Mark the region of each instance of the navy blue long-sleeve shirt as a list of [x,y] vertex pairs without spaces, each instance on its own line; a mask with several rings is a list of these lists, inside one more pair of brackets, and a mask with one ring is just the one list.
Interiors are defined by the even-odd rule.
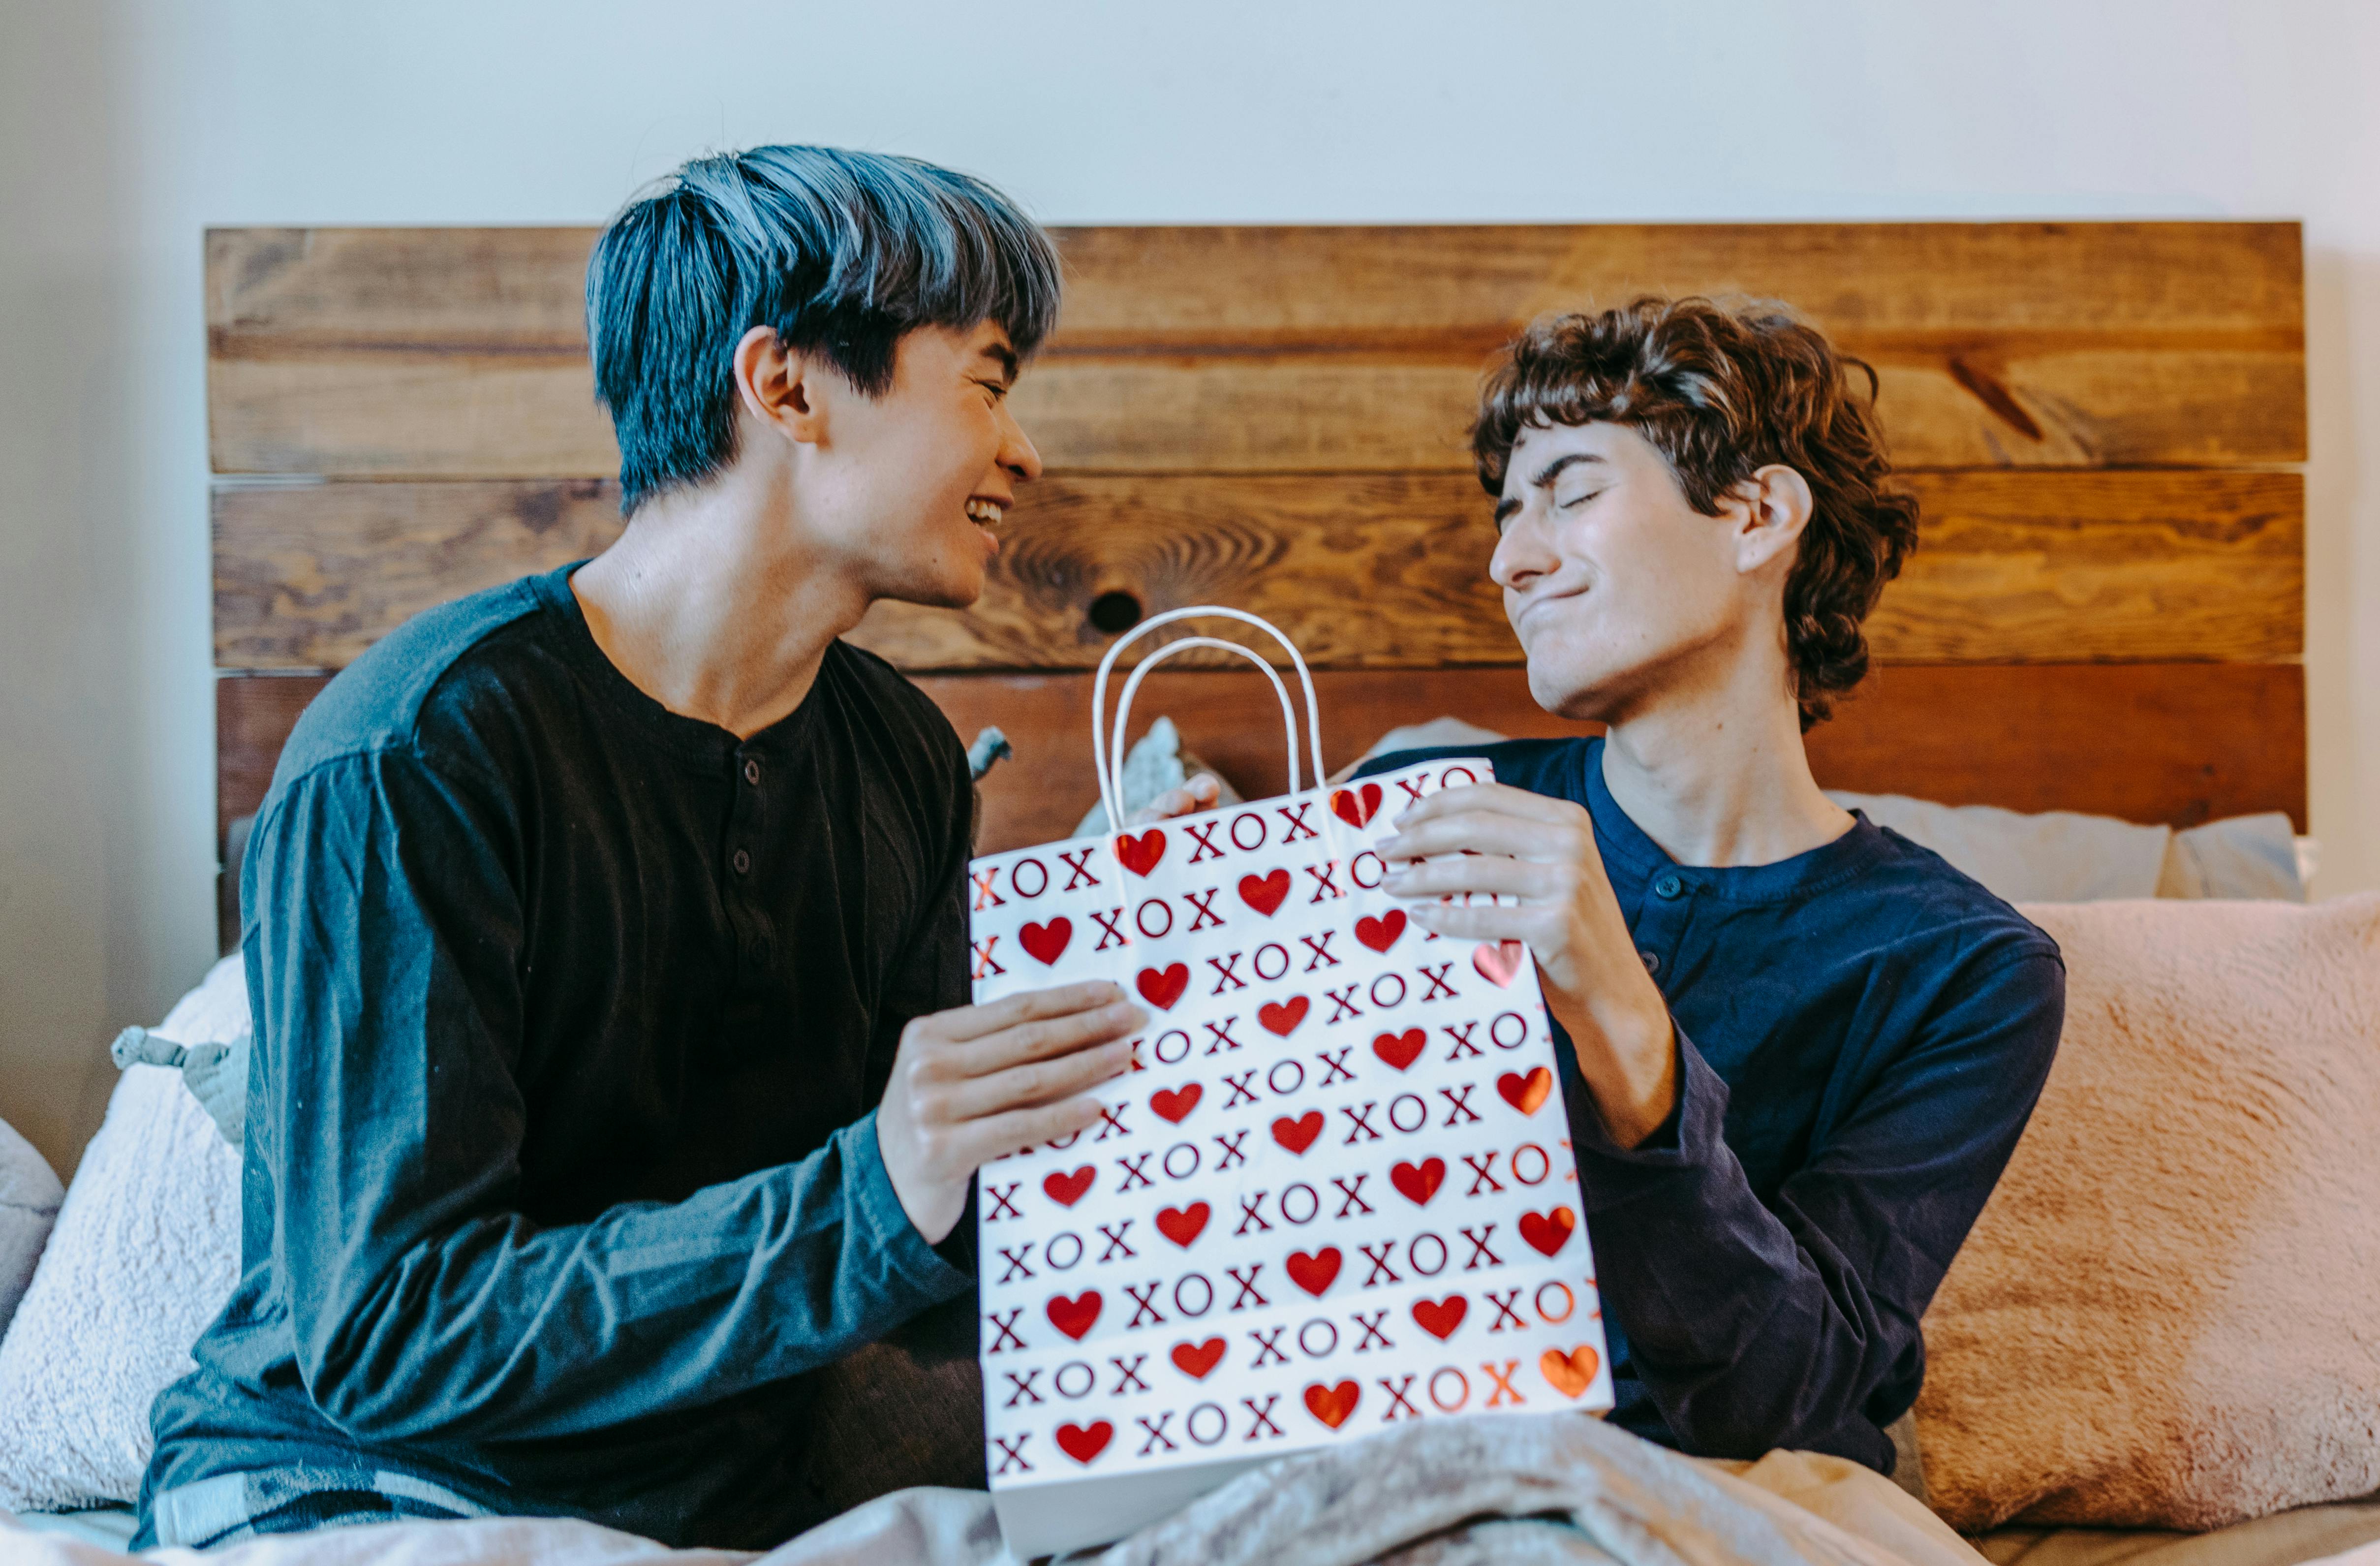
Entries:
[[389,1471],[431,1480],[500,1512],[579,1514],[674,1545],[769,1547],[820,1518],[798,1481],[812,1370],[970,1285],[969,1225],[930,1248],[905,1216],[878,1156],[873,1116],[905,1023],[968,1000],[963,885],[973,803],[963,752],[940,710],[880,661],[836,642],[800,708],[749,741],[669,711],[623,677],[594,643],[562,570],[478,595],[416,618],[336,677],[303,717],[282,756],[243,870],[244,948],[256,1032],[245,1153],[243,1275],[233,1298],[196,1347],[197,1371],[162,1394],[145,1498],[225,1473],[296,1466]]
[[1882,1430],[1914,1403],[1924,1375],[1921,1317],[2013,1150],[2046,1077],[2062,1026],[2065,969],[2050,938],[1942,859],[1863,817],[1836,842],[1770,866],[1717,868],[1679,866],[1621,810],[1604,783],[1601,739],[1515,742],[1383,756],[1362,771],[1386,771],[1433,756],[1485,754],[1500,782],[1583,805],[1640,955],[1669,1002],[1678,1038],[1680,1103],[1667,1123],[1633,1150],[1615,1147],[1579,1075],[1571,1039],[1555,1028],[1616,1383],[1616,1424],[1698,1455],[1750,1458],[1779,1446],[1835,1453],[1891,1473],[1894,1449]]

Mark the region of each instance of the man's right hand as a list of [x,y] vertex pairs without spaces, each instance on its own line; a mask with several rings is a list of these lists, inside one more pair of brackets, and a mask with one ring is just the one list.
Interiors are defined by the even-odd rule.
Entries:
[[969,1182],[978,1168],[995,1158],[1087,1129],[1099,1120],[1100,1105],[1090,1090],[1125,1073],[1132,1062],[1130,1037],[1145,1026],[1149,1015],[1111,982],[1095,981],[1026,993],[914,1019],[905,1026],[876,1123],[880,1157],[905,1212],[929,1244],[948,1236],[964,1210]]

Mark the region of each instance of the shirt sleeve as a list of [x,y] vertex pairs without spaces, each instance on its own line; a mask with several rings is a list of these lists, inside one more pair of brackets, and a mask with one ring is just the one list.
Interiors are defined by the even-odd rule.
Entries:
[[1912,1404],[1923,1376],[1922,1315],[2012,1152],[2047,1074],[2063,1018],[2064,970],[2057,956],[2032,953],[1962,986],[1765,1204],[1722,1136],[1730,1089],[1681,1030],[1680,1101],[1670,1121],[1635,1149],[1612,1144],[1565,1048],[1582,1191],[1606,1311],[1625,1332],[1633,1370],[1683,1450],[1706,1456],[1754,1458],[1773,1448],[1815,1449],[1888,1468],[1890,1445],[1879,1431]]
[[821,1366],[967,1286],[967,1277],[928,1246],[903,1212],[878,1152],[873,1113],[839,1131],[809,1157],[665,1203],[624,1203],[580,1225],[538,1226],[516,1208],[527,1109],[516,1078],[522,1033],[523,908],[512,873],[518,835],[497,790],[401,751],[334,759],[289,783],[262,820],[248,869],[257,919],[247,936],[261,1062],[249,1123],[272,1192],[271,1256],[308,1393],[327,1418],[360,1439],[561,1437],[715,1400]]

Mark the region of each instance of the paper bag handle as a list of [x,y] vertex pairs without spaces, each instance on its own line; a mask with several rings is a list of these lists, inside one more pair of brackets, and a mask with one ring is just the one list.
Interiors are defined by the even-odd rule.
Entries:
[[1241,643],[1211,637],[1190,637],[1166,644],[1135,665],[1122,692],[1111,734],[1106,723],[1106,689],[1111,670],[1124,649],[1144,635],[1173,621],[1209,615],[1234,620],[1269,633],[1287,651],[1302,688],[1314,780],[1318,787],[1326,777],[1319,740],[1318,710],[1310,673],[1297,648],[1281,631],[1259,617],[1230,607],[1208,605],[1181,608],[1148,619],[1116,640],[1104,654],[1095,677],[1092,730],[1095,769],[1111,832],[1123,831],[1120,782],[1131,702],[1146,673],[1166,658],[1192,648],[1210,648],[1233,652],[1257,663],[1271,683],[1281,706],[1287,739],[1289,793],[1302,792],[1295,719],[1285,686],[1272,662]]

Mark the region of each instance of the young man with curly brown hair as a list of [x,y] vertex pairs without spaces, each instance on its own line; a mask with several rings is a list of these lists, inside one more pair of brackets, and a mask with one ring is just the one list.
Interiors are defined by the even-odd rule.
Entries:
[[1924,1371],[1921,1316],[2014,1147],[2047,1073],[2063,1019],[2063,963],[2048,937],[1932,853],[1835,806],[1814,781],[1802,737],[1867,671],[1861,624],[1916,540],[1916,504],[1891,489],[1872,394],[1820,334],[1779,308],[1685,298],[1540,322],[1515,343],[1484,386],[1473,445],[1499,533],[1488,566],[1525,653],[1533,695],[1549,712],[1608,725],[1603,736],[1488,745],[1498,783],[1436,794],[1399,821],[1390,890],[1415,898],[1417,922],[1446,936],[1527,942],[1555,1024],[1623,1427],[1696,1454],[1749,1459],[1779,1447],[1829,1452],[1890,1474],[1897,1453],[1887,1429],[1914,1404]]

